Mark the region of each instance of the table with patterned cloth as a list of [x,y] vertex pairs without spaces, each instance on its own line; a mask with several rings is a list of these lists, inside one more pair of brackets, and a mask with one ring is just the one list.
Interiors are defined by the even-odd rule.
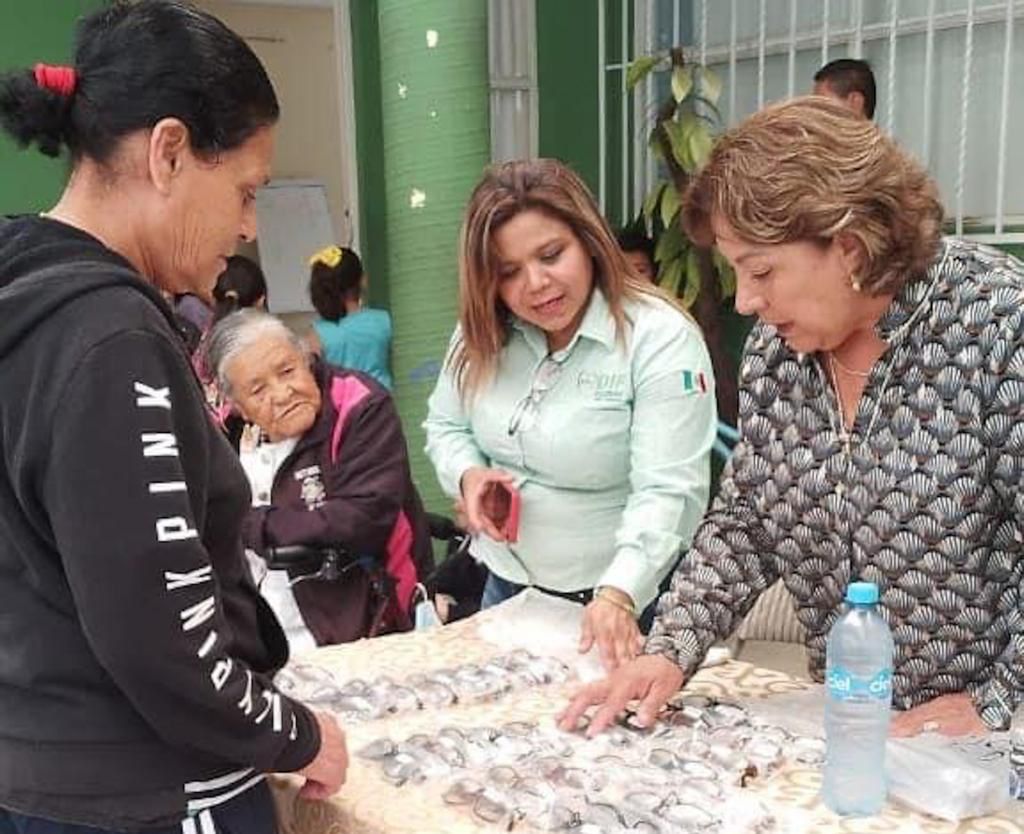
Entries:
[[[346,726],[351,762],[346,785],[330,802],[314,802],[297,799],[297,780],[277,776],[273,780],[283,834],[455,834],[501,830],[444,804],[434,783],[393,787],[379,774],[379,769],[353,755],[356,750],[382,735],[398,740],[418,732],[431,733],[444,725],[497,726],[510,721],[534,721],[550,724],[578,683],[519,690],[491,703],[452,706],[442,711],[423,711]],[[918,814],[889,802],[881,815],[872,819],[839,818],[822,805],[818,797],[821,773],[814,767],[787,765],[774,775],[752,781],[749,788],[769,807],[777,819],[779,832],[846,832],[858,834],[902,832],[932,834],[1024,834],[1024,820],[1007,813],[968,820],[959,825]],[[477,627],[489,614],[485,612],[470,619],[430,631],[401,634],[318,650],[301,658],[327,669],[341,679],[354,676],[367,680],[386,674],[396,680],[416,673],[487,660],[502,651],[478,637]],[[763,697],[799,691],[809,686],[784,674],[731,660],[721,665],[701,670],[688,685],[688,691],[727,700]]]

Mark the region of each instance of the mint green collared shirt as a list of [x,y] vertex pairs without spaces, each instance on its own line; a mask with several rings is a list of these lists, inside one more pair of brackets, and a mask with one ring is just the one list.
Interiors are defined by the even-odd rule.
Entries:
[[710,451],[716,432],[717,420],[711,362],[698,326],[662,299],[651,297],[626,303],[627,328],[625,344],[616,339],[614,319],[601,292],[594,290],[580,327],[567,347],[551,357],[563,366],[528,418],[514,419],[548,353],[545,333],[530,324],[516,320],[493,377],[468,404],[461,401],[447,362],[428,404],[426,451],[447,494],[457,497],[462,474],[472,466],[494,467],[513,474],[522,496],[518,542],[512,545],[480,535],[474,539],[471,552],[493,572],[508,580],[566,592],[611,585],[630,594],[639,612],[654,599],[659,585],[681,549],[687,547],[707,505],[710,482]]

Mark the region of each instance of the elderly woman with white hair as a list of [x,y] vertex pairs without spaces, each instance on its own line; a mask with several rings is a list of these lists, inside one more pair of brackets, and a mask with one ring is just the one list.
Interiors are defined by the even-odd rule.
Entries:
[[[407,449],[393,401],[386,389],[366,374],[322,364],[280,320],[260,310],[246,309],[227,316],[211,332],[207,350],[208,366],[215,372],[221,392],[259,433],[239,450],[250,481],[253,506],[242,532],[246,546],[259,555],[270,548],[293,545],[341,549],[352,558],[352,568],[344,570],[340,585],[318,581],[290,582],[298,572],[269,571],[260,586],[283,623],[293,651],[354,640],[374,632],[407,628],[409,608],[419,572],[431,567],[431,547],[425,513],[410,476]],[[382,622],[376,622],[375,590],[383,580],[394,588]]]

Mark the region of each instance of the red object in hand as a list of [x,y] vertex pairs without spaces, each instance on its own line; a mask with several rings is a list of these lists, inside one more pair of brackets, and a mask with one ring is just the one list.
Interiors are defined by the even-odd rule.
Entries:
[[508,487],[509,499],[509,508],[507,517],[505,523],[504,530],[506,541],[510,543],[516,543],[518,538],[518,530],[519,524],[521,499],[519,491],[516,488]]

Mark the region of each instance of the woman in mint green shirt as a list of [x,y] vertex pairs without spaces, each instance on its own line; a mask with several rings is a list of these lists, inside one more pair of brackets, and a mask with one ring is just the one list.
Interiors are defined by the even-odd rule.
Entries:
[[640,646],[639,616],[654,603],[658,587],[691,537],[706,508],[710,482],[709,455],[717,424],[710,360],[698,326],[660,291],[631,270],[583,181],[559,162],[541,159],[492,167],[472,194],[463,228],[460,257],[460,323],[429,405],[426,448],[446,492],[463,500],[474,537],[472,552],[491,571],[482,604],[493,604],[529,585],[586,602],[580,651],[596,642],[607,669],[633,658]]
[[390,365],[392,326],[390,315],[385,311],[364,306],[367,279],[359,256],[348,247],[328,246],[311,257],[310,295],[312,303],[320,317],[313,324],[313,331],[309,340],[311,349],[322,356],[326,362],[337,367],[361,371],[370,375],[390,390],[393,386]]

